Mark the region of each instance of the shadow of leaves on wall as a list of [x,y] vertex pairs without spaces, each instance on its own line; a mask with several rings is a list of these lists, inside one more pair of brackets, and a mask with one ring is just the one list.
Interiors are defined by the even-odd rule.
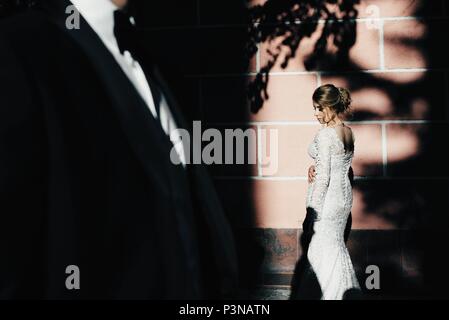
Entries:
[[[291,59],[295,57],[302,39],[309,38],[322,26],[321,34],[315,43],[313,53],[307,57],[305,64],[307,71],[315,68],[320,60],[326,55],[330,42],[336,47],[333,54],[335,65],[339,64],[343,61],[348,61],[348,52],[355,42],[356,36],[356,24],[355,19],[358,13],[355,7],[360,0],[293,0],[279,1],[269,0],[262,5],[257,5],[248,9],[250,21],[248,25],[249,40],[246,49],[249,60],[256,55],[262,43],[272,43],[279,38],[283,40],[272,49],[268,49],[263,53],[268,56],[267,63],[260,68],[255,78],[248,86],[248,99],[253,113],[257,113],[262,107],[265,100],[269,98],[267,88],[270,72],[276,64],[280,63],[281,68],[285,69]],[[280,53],[287,51],[285,56]]]

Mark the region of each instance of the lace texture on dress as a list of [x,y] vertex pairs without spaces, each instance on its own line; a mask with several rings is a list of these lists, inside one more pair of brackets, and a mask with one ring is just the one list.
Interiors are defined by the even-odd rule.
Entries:
[[354,151],[346,151],[343,143],[334,128],[324,127],[318,132],[309,147],[308,153],[315,160],[316,174],[314,181],[309,185],[306,202],[306,207],[315,214],[314,231],[308,250],[307,256],[320,284],[323,299],[340,300],[349,289],[360,289],[349,254],[344,241],[344,232],[347,220],[351,210],[353,201],[352,188],[348,174],[353,159]]

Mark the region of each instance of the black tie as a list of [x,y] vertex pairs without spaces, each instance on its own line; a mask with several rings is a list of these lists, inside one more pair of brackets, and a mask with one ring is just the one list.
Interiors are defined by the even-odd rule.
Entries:
[[114,34],[116,38],[121,54],[124,54],[125,50],[129,52],[135,60],[139,61],[141,57],[139,51],[136,28],[130,21],[131,17],[123,10],[115,10],[114,13]]
[[161,92],[156,84],[152,81],[144,62],[144,55],[142,52],[142,48],[139,44],[138,35],[135,25],[130,22],[131,17],[123,10],[116,10],[114,13],[114,34],[116,38],[120,52],[123,55],[125,51],[129,52],[134,60],[136,60],[140,64],[144,71],[148,83],[152,92],[155,106],[159,118],[160,115]]

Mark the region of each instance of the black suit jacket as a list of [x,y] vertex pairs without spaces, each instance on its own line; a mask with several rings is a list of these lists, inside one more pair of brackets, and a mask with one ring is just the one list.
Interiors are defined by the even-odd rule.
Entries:
[[[82,18],[79,30],[65,28],[65,7],[71,4],[65,0],[45,0],[40,8],[0,22],[0,298],[132,298],[185,299],[233,297],[237,283],[237,263],[232,233],[210,180],[201,166],[189,165],[187,170],[170,162],[171,143],[133,86],[99,38]],[[148,61],[143,64],[146,73],[164,94],[180,127],[186,127],[173,98],[154,65]],[[80,268],[80,290],[66,289],[66,268],[71,264]]]

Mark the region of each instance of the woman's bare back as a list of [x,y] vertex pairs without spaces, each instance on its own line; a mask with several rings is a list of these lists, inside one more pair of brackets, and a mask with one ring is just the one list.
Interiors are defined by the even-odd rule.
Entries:
[[354,149],[354,136],[351,128],[343,124],[343,125],[335,127],[335,129],[339,138],[343,143],[344,147],[346,151],[353,151]]

